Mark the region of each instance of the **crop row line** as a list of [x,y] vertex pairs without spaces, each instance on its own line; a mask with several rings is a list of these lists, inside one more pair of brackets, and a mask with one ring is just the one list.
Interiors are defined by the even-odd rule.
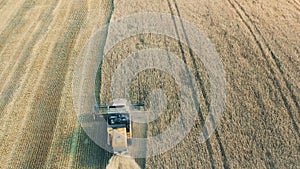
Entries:
[[[21,110],[22,114],[24,114],[20,120],[22,120],[18,128],[20,128],[17,137],[12,145],[13,145],[12,151],[11,151],[9,156],[11,161],[7,164],[19,165],[22,158],[17,158],[18,160],[17,162],[14,157],[18,154],[22,155],[21,154],[20,152],[16,151],[18,144],[22,143],[21,139],[24,132],[28,132],[24,130],[29,114],[30,108],[33,102],[35,93],[38,91],[38,87],[41,83],[42,75],[44,75],[44,71],[46,67],[46,65],[49,59],[48,51],[44,46],[39,48],[38,49],[38,53],[33,54],[30,58],[31,62],[27,65],[28,69],[25,74],[23,79],[21,80],[19,88],[14,97],[19,98],[17,102],[12,102],[12,104],[16,104],[17,105],[26,102],[27,104],[23,110]],[[51,19],[49,17],[49,20],[43,20],[41,21],[46,23],[40,23],[42,29],[43,27],[43,26],[47,25],[47,21],[50,24]],[[11,111],[12,110],[7,109],[7,111],[10,111],[11,116],[14,116],[14,113],[18,113],[20,111]],[[45,14],[51,13],[53,9],[49,7],[49,11],[48,9]],[[41,61],[43,62],[42,66],[40,70],[37,70],[39,66]],[[51,4],[54,9],[57,5],[54,0],[54,3]],[[31,93],[29,98],[25,97],[27,96],[22,96],[22,94],[28,95],[26,94]],[[37,56],[44,52],[43,58]],[[49,26],[44,27],[44,28],[48,27]],[[19,123],[18,121],[15,123]],[[32,73],[35,72],[36,74]],[[23,100],[26,99],[26,101]]]
[[33,4],[29,6],[28,7],[28,3],[24,2],[23,6],[21,8],[17,13],[11,20],[10,22],[1,33],[0,36],[0,50],[1,52],[4,46],[3,45],[7,42],[9,35],[14,34],[12,33],[16,30],[21,30],[21,28],[23,25],[22,18],[25,14],[30,8],[34,7],[34,4]]
[[[31,55],[32,51],[35,41],[39,39],[41,35],[41,29],[47,28],[49,23],[50,25],[50,20],[44,20],[31,22],[36,25],[32,31],[32,35],[29,36],[28,41],[24,47],[26,50],[21,53],[22,59],[19,60],[19,64],[15,70],[13,69],[11,70],[13,74],[9,81],[9,82],[0,96],[0,100],[2,101],[2,105],[0,107],[0,123],[8,126],[22,126],[22,122],[27,113],[26,112],[26,108],[22,110],[22,114],[15,116],[18,111],[18,107],[16,110],[17,105],[19,105],[22,98],[27,97],[21,94],[29,93],[27,86],[34,83],[34,81],[29,82],[27,78],[31,79],[27,69],[27,68],[32,66],[32,62],[26,60],[32,60],[36,58],[35,56]],[[15,144],[9,143],[5,143],[13,145],[10,149],[10,154],[12,154],[15,146]],[[6,137],[0,138],[4,143],[9,140],[12,136],[8,138]],[[7,124],[8,119],[14,119],[15,124]],[[52,12],[50,8],[49,10],[43,11],[42,14],[45,15]],[[2,132],[10,132],[13,128],[7,128]],[[22,127],[17,127],[19,132],[18,133],[22,132]],[[19,135],[17,135],[17,139],[12,142],[17,144]],[[16,107],[12,109],[11,106],[6,106],[10,104]],[[2,147],[1,148],[7,149],[9,148]],[[25,100],[29,103],[31,101]],[[12,99],[17,98],[19,99]],[[10,155],[7,156],[10,157]],[[9,159],[11,158],[6,158]],[[7,162],[2,162],[5,163]]]
[[[78,8],[73,9],[73,12],[70,12],[70,16],[73,21],[70,24],[68,30],[65,35],[60,38],[53,50],[53,54],[50,59],[46,77],[44,85],[39,87],[39,93],[35,94],[35,99],[33,102],[34,106],[33,106],[28,119],[24,128],[27,132],[23,134],[23,139],[32,140],[33,137],[35,139],[28,143],[27,147],[20,146],[16,149],[23,149],[27,150],[28,156],[23,161],[20,165],[24,165],[30,168],[34,168],[38,166],[42,166],[45,165],[51,145],[56,124],[59,108],[62,91],[64,85],[64,81],[72,52],[71,52],[74,46],[75,40],[85,19],[86,9],[86,4],[82,3],[82,8],[76,9]],[[22,145],[25,143],[21,143]]]
[[[38,25],[34,25],[34,22],[30,23],[31,22],[26,22],[26,15],[30,12],[24,7],[28,5],[24,3],[20,9],[12,19],[1,33],[0,36],[0,63],[5,63],[7,64],[3,64],[4,68],[3,69],[1,64],[0,71],[1,71],[0,76],[0,90],[1,92],[4,81],[3,78],[4,74],[8,74],[7,72],[13,67],[16,65],[21,55],[19,54],[22,52],[22,48],[26,43],[28,40],[24,38],[27,34],[31,34],[34,32],[30,32]],[[19,30],[23,30],[22,35],[17,37],[18,41],[14,39],[16,35],[18,35],[22,32]],[[10,53],[9,59],[5,57],[5,56],[9,55],[5,53]],[[14,43],[9,43],[11,39]],[[10,51],[15,50],[14,54]],[[14,49],[19,49],[17,50]]]
[[[50,16],[52,15],[52,10],[54,9],[55,5],[48,10],[41,14],[42,18],[41,24],[35,24],[33,31],[29,33],[34,34],[30,37],[33,37],[27,40],[30,41],[26,44],[25,49],[23,52],[21,48],[20,49],[21,53],[15,64],[13,69],[11,69],[11,72],[0,95],[1,104],[0,107],[0,112],[2,112],[0,115],[0,124],[2,117],[7,113],[3,111],[5,107],[10,101],[13,97],[16,91],[20,85],[21,80],[26,74],[27,63],[31,55],[33,48],[35,44],[42,36],[45,32],[44,32],[50,24],[52,20]],[[9,71],[9,63],[7,67]],[[33,28],[28,27],[31,29]]]

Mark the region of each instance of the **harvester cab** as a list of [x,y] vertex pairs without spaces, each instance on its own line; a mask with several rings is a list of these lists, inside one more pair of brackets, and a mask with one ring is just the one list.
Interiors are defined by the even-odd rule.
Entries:
[[94,114],[94,119],[96,119],[98,115],[100,115],[106,120],[107,126],[107,144],[110,145],[113,150],[114,154],[125,154],[127,151],[132,142],[131,140],[132,138],[132,125],[131,116],[130,111],[131,113],[131,107],[142,107],[145,105],[141,104],[128,104],[127,100],[125,99],[115,99],[114,101],[113,99],[113,104],[108,106],[97,106],[96,109],[97,110]]

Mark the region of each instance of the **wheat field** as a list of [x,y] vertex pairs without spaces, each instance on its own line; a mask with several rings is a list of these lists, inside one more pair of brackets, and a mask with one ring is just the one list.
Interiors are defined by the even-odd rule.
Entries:
[[[111,157],[120,161],[122,158],[112,157],[112,154],[101,148],[88,137],[78,121],[73,103],[72,79],[78,58],[91,36],[105,25],[132,14],[146,12],[154,12],[170,14],[180,17],[194,25],[208,37],[214,45],[222,61],[226,77],[226,103],[221,121],[213,135],[205,143],[199,144],[197,140],[207,115],[210,100],[209,77],[200,59],[184,45],[174,39],[159,35],[149,34],[131,37],[114,46],[101,65],[101,82],[98,93],[102,104],[111,104],[112,96],[110,92],[111,76],[120,62],[133,52],[150,48],[159,48],[173,52],[188,65],[196,79],[200,94],[200,110],[193,127],[187,136],[178,144],[168,151],[156,156],[134,159],[140,168],[300,168],[300,56],[300,2],[296,0],[272,0],[268,1],[258,0],[247,1],[227,0],[223,1],[185,0],[155,0],[151,1],[133,0],[122,1],[118,0],[26,0],[22,1],[10,0],[0,0],[0,168],[106,168]],[[140,73],[132,82],[132,102],[147,102],[146,98],[152,90],[159,89],[165,92],[168,108],[156,121],[146,126],[140,134],[151,137],[165,130],[178,116],[179,102],[178,98],[179,90],[175,80],[166,73],[152,69]],[[181,30],[182,24],[174,22],[173,26]],[[130,168],[138,166],[124,164],[123,168]]]

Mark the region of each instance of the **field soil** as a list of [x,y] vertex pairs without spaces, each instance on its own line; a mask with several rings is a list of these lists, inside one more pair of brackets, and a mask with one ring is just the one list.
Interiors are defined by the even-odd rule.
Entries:
[[[11,0],[0,0],[0,168],[209,168],[300,168],[300,162],[300,37],[300,2],[296,0],[256,0],[248,1],[228,0],[222,1],[212,0],[208,1],[200,0],[155,0],[151,1],[133,0],[72,0],[27,0],[23,1]],[[111,104],[112,98],[110,87],[113,74],[119,64],[131,54],[143,49],[158,48],[172,52],[185,62],[195,77],[199,92],[199,108],[194,126],[185,138],[173,148],[156,156],[135,159],[113,155],[95,144],[85,133],[78,121],[73,103],[72,81],[78,58],[91,37],[101,28],[125,16],[144,12],[157,12],[175,15],[194,25],[208,37],[214,45],[222,61],[226,77],[226,103],[221,121],[213,135],[204,143],[197,142],[210,106],[211,96],[208,72],[198,56],[185,45],[172,38],[154,34],[146,34],[130,37],[114,46],[107,54],[101,65],[101,82],[98,87],[101,104]],[[146,108],[150,108],[149,96],[153,90],[159,89],[165,93],[167,109],[163,111],[158,119],[146,125],[134,124],[134,137],[152,137],[166,130],[180,115],[180,88],[172,76],[157,69],[149,69],[138,74],[133,80],[130,90],[131,103],[144,102]],[[185,30],[182,23],[174,22],[173,26],[179,31]]]

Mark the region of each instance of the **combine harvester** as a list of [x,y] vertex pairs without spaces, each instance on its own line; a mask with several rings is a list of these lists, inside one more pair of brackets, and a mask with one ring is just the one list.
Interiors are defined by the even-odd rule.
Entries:
[[94,120],[97,120],[97,118],[102,117],[106,120],[107,124],[107,144],[111,146],[112,149],[114,154],[119,155],[127,155],[128,150],[128,146],[130,146],[132,142],[132,117],[131,113],[134,112],[133,107],[139,108],[144,107],[144,104],[128,104],[127,100],[125,99],[115,99],[114,101],[113,99],[113,104],[108,106],[96,106],[93,115]]

